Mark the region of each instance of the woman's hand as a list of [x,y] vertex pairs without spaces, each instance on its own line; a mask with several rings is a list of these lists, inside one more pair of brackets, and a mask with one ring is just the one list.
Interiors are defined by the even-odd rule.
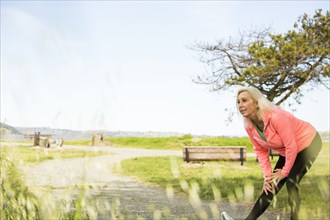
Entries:
[[272,176],[267,177],[265,178],[262,190],[267,196],[268,194],[268,192],[273,192],[274,188],[275,190],[275,185],[274,185]]
[[272,182],[276,185],[275,186],[283,179],[286,177],[282,174],[281,169],[275,169],[274,172],[271,177]]

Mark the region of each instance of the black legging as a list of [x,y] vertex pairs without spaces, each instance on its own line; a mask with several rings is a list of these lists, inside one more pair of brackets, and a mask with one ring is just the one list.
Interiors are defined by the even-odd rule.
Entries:
[[[288,200],[290,208],[291,219],[298,219],[299,208],[300,206],[299,183],[303,177],[307,172],[312,165],[319,153],[322,145],[321,139],[318,132],[309,146],[299,153],[297,155],[296,159],[292,168],[288,176],[280,181],[275,189],[275,196],[281,189],[285,183],[287,188],[288,194]],[[274,194],[269,192],[267,196],[264,191],[256,202],[252,210],[246,219],[250,220],[254,220],[258,218],[268,207],[273,199]],[[285,157],[281,156],[280,155],[274,169],[280,169],[284,166],[285,162]]]

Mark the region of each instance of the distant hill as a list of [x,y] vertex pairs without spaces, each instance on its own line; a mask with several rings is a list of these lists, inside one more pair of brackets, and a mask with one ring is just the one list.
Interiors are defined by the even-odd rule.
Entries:
[[3,138],[1,137],[5,137],[9,136],[13,138],[11,139],[16,139],[22,135],[16,128],[3,123],[0,123],[0,137]]
[[101,134],[105,137],[161,137],[176,136],[180,136],[184,135],[183,133],[171,132],[146,132],[114,131],[100,130],[78,131],[66,129],[57,129],[46,127],[14,127],[4,124],[0,127],[4,130],[1,134],[1,139],[6,140],[18,140],[27,139],[27,135],[32,135],[36,132],[40,132],[41,135],[51,135],[52,139],[62,138],[65,140],[82,140],[91,139],[94,134]]
[[[52,139],[62,138],[65,140],[84,140],[91,139],[94,134],[101,134],[105,137],[163,137],[176,136],[180,136],[184,135],[183,133],[173,132],[151,132],[153,131],[145,132],[123,131],[92,130],[86,131],[78,131],[66,129],[57,129],[46,127],[15,127],[5,124],[1,123],[1,140],[20,140],[27,139],[26,135],[31,135],[35,133],[35,132],[39,132],[43,135],[51,135]],[[320,132],[321,137],[323,142],[330,142],[330,131],[324,131]]]

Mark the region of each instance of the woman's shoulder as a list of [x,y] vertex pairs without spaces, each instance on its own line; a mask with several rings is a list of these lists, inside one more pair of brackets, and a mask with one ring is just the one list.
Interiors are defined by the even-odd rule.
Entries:
[[254,127],[251,122],[250,120],[246,120],[244,127],[245,129],[248,133],[251,132],[251,131]]
[[267,117],[267,121],[269,121],[269,123],[276,127],[281,124],[285,124],[291,120],[293,116],[291,113],[280,108],[279,108],[274,111],[270,112]]
[[270,118],[278,118],[287,117],[291,117],[292,115],[291,113],[285,110],[278,107],[279,108],[274,109],[271,111],[266,113],[266,115]]

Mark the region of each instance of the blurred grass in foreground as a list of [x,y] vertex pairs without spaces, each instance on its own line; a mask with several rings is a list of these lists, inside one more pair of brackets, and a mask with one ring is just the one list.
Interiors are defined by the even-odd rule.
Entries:
[[[169,194],[178,193],[184,193],[198,201],[199,199],[212,200],[227,200],[233,203],[246,203],[252,206],[256,199],[260,196],[263,180],[262,173],[258,163],[256,163],[255,157],[249,157],[244,166],[240,166],[238,162],[219,162],[189,163],[183,162],[182,158],[156,157],[146,157],[144,158],[137,158],[123,161],[121,171],[123,175],[133,176],[146,183],[164,188]],[[302,199],[300,215],[301,219],[330,219],[329,172],[330,172],[329,155],[329,143],[323,143],[323,147],[319,156],[310,170],[301,181],[300,186],[300,190]],[[286,186],[281,191],[273,201],[269,211],[279,213],[288,213]],[[273,165],[277,162],[277,156],[272,161]]]
[[0,184],[1,188],[0,195],[0,219],[4,219],[8,220],[15,219],[66,219],[97,219],[99,212],[109,212],[111,215],[112,210],[107,210],[104,208],[99,208],[99,206],[110,207],[110,204],[101,204],[92,197],[88,195],[87,190],[91,187],[84,185],[68,189],[61,200],[55,199],[51,193],[42,193],[38,190],[38,195],[27,187],[23,181],[24,177],[23,173],[19,170],[17,164],[24,162],[32,163],[57,158],[66,158],[87,157],[103,155],[108,153],[101,152],[73,151],[57,151],[46,149],[38,149],[24,146],[18,147],[9,147],[1,146],[0,151]]
[[[189,198],[193,207],[198,207],[202,199],[219,201],[227,200],[234,204],[241,203],[252,206],[256,198],[261,193],[262,176],[260,168],[252,156],[243,167],[237,162],[210,162],[201,164],[197,163],[184,163],[180,157],[149,157],[147,158],[140,158],[124,161],[121,168],[123,174],[134,176],[150,184],[162,186],[166,191],[169,198],[176,193],[185,193]],[[22,175],[17,168],[18,160],[29,162],[39,162],[43,160],[57,158],[51,151],[44,149],[37,153],[36,149],[25,147],[10,148],[10,153],[7,148],[1,147],[0,161],[1,175],[0,181],[1,187],[0,210],[7,210],[1,212],[0,219],[96,219],[98,215],[96,211],[99,206],[110,207],[115,207],[109,204],[99,204],[87,195],[87,188],[82,185],[74,197],[68,194],[67,198],[57,203],[51,195],[45,195],[37,198],[22,182]],[[301,182],[302,206],[300,215],[301,219],[329,219],[329,143],[324,143],[321,153],[313,166]],[[271,205],[278,207],[275,209],[270,207],[269,211],[277,213],[282,212],[287,213],[287,195],[285,186]],[[108,215],[118,219],[123,219],[123,216],[119,216],[111,209]],[[67,152],[61,152],[68,158],[76,157]],[[17,154],[20,150],[24,156]],[[276,163],[276,156],[272,162]]]
[[40,204],[37,197],[32,193],[28,189],[25,185],[21,178],[22,174],[18,169],[14,162],[14,155],[9,153],[7,148],[1,147],[0,152],[0,183],[1,187],[0,202],[0,208],[1,210],[0,219],[40,219]]

